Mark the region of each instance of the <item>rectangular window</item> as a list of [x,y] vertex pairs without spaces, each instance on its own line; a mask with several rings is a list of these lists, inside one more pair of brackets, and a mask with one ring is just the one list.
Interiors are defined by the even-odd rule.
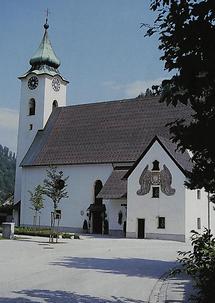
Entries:
[[201,218],[197,218],[197,229],[201,229]]
[[197,199],[201,199],[201,190],[199,189],[197,189]]
[[158,228],[165,229],[165,217],[158,217]]
[[33,124],[29,124],[29,130],[32,130],[33,128]]
[[159,187],[152,187],[152,198],[159,198]]

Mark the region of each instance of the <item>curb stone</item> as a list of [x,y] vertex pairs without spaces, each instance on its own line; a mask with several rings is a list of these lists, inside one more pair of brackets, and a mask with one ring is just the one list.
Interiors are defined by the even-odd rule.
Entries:
[[176,302],[185,303],[189,302],[189,295],[193,292],[191,280],[185,275],[183,275],[177,278],[169,277],[167,272],[164,275],[163,274],[155,284],[150,294],[149,298],[148,303],[155,303]]
[[162,275],[155,284],[154,287],[153,287],[148,300],[148,303],[160,303],[165,302],[167,287],[167,273],[166,273]]

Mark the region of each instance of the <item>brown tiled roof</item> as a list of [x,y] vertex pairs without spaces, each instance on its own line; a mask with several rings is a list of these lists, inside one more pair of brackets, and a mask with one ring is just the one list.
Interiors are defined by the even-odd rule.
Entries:
[[127,180],[123,178],[127,171],[128,170],[115,169],[117,170],[114,170],[107,180],[103,187],[97,196],[97,198],[112,199],[117,199],[121,198],[126,197],[127,193]]
[[44,130],[38,132],[35,139],[21,164],[23,166],[31,166],[69,164],[77,164],[125,162],[135,162],[145,149],[155,135],[159,135],[165,138],[169,138],[169,132],[166,123],[174,121],[178,118],[185,117],[190,117],[191,111],[189,107],[181,104],[176,107],[163,103],[159,103],[158,97],[147,97],[124,100],[93,103],[89,104],[69,106],[55,109],[50,117]]
[[173,143],[169,140],[160,136],[158,136],[158,138],[163,145],[164,145],[166,149],[180,166],[181,166],[182,170],[187,171],[191,171],[193,166],[192,161],[191,163],[191,158],[187,151],[186,151],[183,153],[182,153],[178,150],[176,150],[177,146],[177,145]]

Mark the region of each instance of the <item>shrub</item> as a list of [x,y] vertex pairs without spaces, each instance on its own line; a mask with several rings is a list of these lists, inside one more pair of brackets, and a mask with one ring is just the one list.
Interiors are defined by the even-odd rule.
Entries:
[[[62,238],[67,239],[72,239],[72,238],[76,239],[80,239],[79,235],[77,234],[71,233],[53,232],[49,227],[45,228],[47,227],[40,228],[42,227],[31,227],[25,226],[27,227],[15,227],[14,233],[17,235],[24,235],[33,236],[46,237],[50,237],[51,232],[54,238],[55,238],[60,235]],[[0,226],[0,231],[1,233],[2,229]]]
[[73,239],[71,238],[76,239],[80,239],[79,235],[78,234],[70,233],[63,233],[62,236],[62,238],[67,239]]
[[181,273],[183,272],[191,276],[194,284],[194,288],[197,290],[196,294],[192,295],[191,299],[198,303],[214,303],[215,293],[214,280],[215,282],[215,239],[209,230],[205,229],[204,234],[199,234],[198,232],[191,230],[192,234],[191,241],[193,247],[192,251],[185,252],[179,251],[178,253],[180,257],[178,260],[183,267],[177,269],[173,271],[173,274]]
[[71,239],[72,238],[72,234],[68,233],[62,233],[62,238],[67,239]]
[[49,237],[51,232],[52,231],[48,228],[39,229],[41,228],[24,227],[16,227],[14,232],[16,233],[14,234],[21,235],[38,236],[45,237]]

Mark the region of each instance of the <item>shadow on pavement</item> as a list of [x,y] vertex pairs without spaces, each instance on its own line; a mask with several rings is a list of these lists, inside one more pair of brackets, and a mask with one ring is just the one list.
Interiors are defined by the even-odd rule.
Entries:
[[117,258],[109,259],[93,258],[71,257],[65,257],[64,259],[56,262],[51,263],[51,265],[59,266],[63,266],[68,268],[72,268],[92,270],[96,270],[100,272],[104,272],[113,274],[117,274],[129,276],[142,277],[158,278],[165,272],[176,265],[176,262],[165,261],[159,260],[154,260],[135,258]]
[[0,297],[0,303],[36,303],[41,302],[37,300],[39,299],[43,299],[42,303],[43,302],[50,303],[115,303],[146,303],[146,301],[130,299],[129,298],[119,297],[112,296],[111,299],[107,299],[86,295],[82,295],[77,293],[73,293],[64,291],[56,290],[57,291],[44,290],[40,290],[36,289],[34,290],[24,290],[19,292],[15,292],[16,294],[21,295],[23,296],[21,297],[19,296],[15,298],[7,298]]
[[167,297],[165,301],[167,303],[186,303],[190,302],[189,299],[190,297],[194,292],[192,284],[192,282],[187,276],[183,275],[179,275],[174,278],[169,279],[168,293]]

